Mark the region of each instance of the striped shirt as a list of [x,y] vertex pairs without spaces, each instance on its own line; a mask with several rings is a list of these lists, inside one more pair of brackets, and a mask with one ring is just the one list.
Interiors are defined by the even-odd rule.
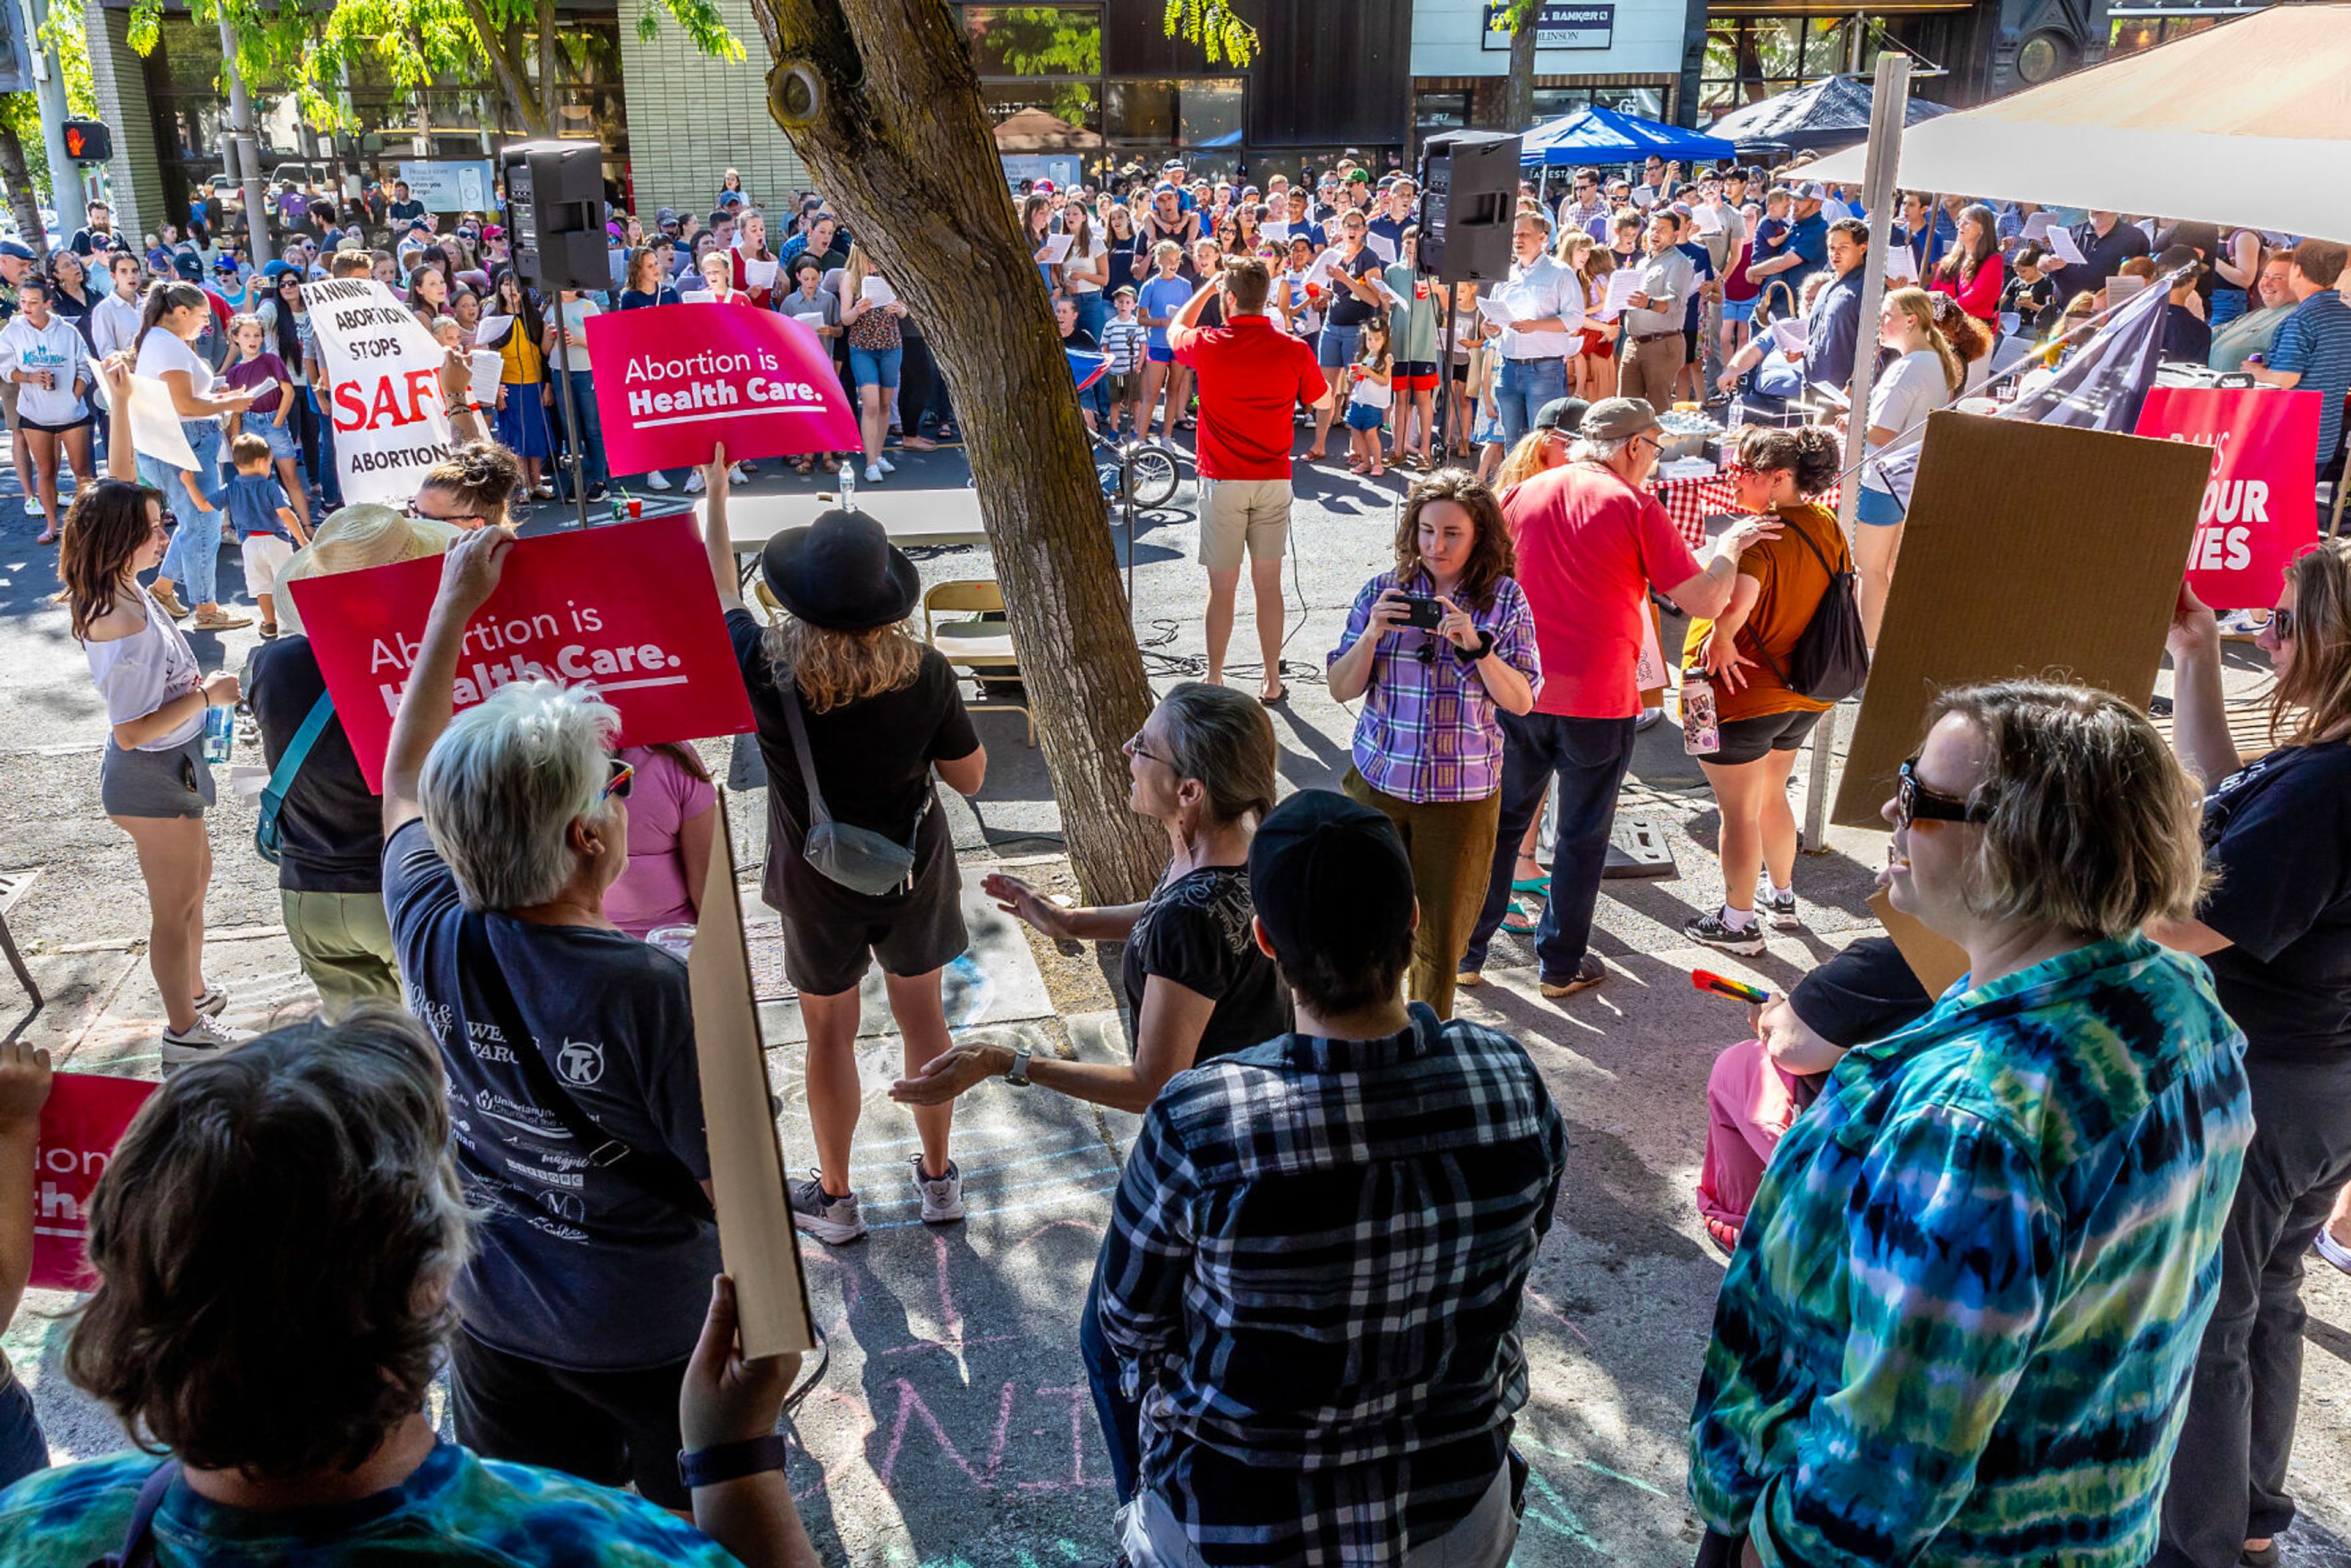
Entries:
[[[1398,627],[1386,632],[1375,653],[1352,747],[1353,761],[1366,782],[1384,794],[1416,803],[1475,801],[1499,789],[1503,740],[1496,708],[1473,654],[1431,631]],[[1470,612],[1476,626],[1493,634],[1493,652],[1541,690],[1541,672],[1534,619],[1524,594],[1514,579],[1499,578],[1486,607]],[[1375,575],[1358,594],[1342,638],[1326,661],[1334,664],[1366,633],[1374,606],[1391,587],[1422,597],[1434,592],[1425,570],[1401,585],[1393,570]]]
[[1526,1053],[1512,1038],[1412,1005],[1407,1029],[1387,1039],[1352,1041],[1290,1034],[1177,1074],[1151,1105],[1125,1169],[1100,1264],[1102,1330],[1142,1411],[1141,1484],[1165,1500],[1207,1564],[1395,1564],[1465,1518],[1504,1465],[1512,1416],[1528,1399],[1527,1366],[1517,1325],[1522,1288],[1552,1215],[1567,1145],[1564,1124]]
[[1149,342],[1149,329],[1138,320],[1124,320],[1114,317],[1104,323],[1099,337],[1099,346],[1108,359],[1107,374],[1123,374],[1133,372],[1142,364]]
[[2299,303],[2279,329],[2265,361],[2270,370],[2297,373],[2296,390],[2316,391],[2322,397],[2317,462],[2324,468],[2342,443],[2345,397],[2351,392],[2351,308],[2335,289],[2326,288]]
[[1847,1054],[1824,1093],[1778,1145],[1722,1288],[1692,1420],[1689,1485],[1696,1509],[1717,1531],[1748,1533],[1766,1567],[1844,1568],[1927,1561],[1980,1568],[2137,1568],[2158,1543],[2159,1506],[2197,1352],[2220,1281],[2219,1244],[2252,1127],[2241,1034],[2220,1009],[2206,967],[2136,936],[2097,942],[1971,990],[1956,988],[1910,1029]]

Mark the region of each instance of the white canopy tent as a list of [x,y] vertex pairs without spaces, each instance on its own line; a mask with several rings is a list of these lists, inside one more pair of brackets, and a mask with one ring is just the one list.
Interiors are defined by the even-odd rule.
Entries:
[[[1901,137],[1898,169],[1903,188],[2205,221],[2304,235],[2351,240],[2351,4],[2279,5],[1985,105],[1907,127]],[[1858,183],[1865,176],[1864,149],[1855,146],[1806,168],[1805,178]]]

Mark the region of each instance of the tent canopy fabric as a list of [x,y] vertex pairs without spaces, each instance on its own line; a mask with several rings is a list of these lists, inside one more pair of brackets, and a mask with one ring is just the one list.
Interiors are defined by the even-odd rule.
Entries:
[[[1793,90],[1737,109],[1706,127],[1707,134],[1729,140],[1740,146],[1775,144],[1803,152],[1838,148],[1866,140],[1875,92],[1871,81],[1833,75]],[[1914,97],[1907,102],[1907,125],[1950,113],[1949,107]]]
[[1729,141],[1594,106],[1535,127],[1522,138],[1521,167],[1607,164],[1641,161],[1653,153],[1667,158],[1703,159],[1733,157],[1736,149]]
[[1043,109],[1033,106],[1018,110],[995,126],[993,135],[999,152],[1033,152],[1101,147],[1102,137],[1057,117]]
[[[2295,235],[2351,240],[2351,182],[2344,178],[2351,139],[2351,5],[2295,4],[2275,6],[1970,110],[1912,125],[1903,135],[1896,179],[1906,188],[2219,223]],[[1865,150],[1855,146],[1805,169],[1806,178],[1857,183],[1865,177]]]

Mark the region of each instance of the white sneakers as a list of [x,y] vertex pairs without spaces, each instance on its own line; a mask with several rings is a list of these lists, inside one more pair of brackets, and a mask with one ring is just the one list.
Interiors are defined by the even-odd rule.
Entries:
[[199,1012],[194,1024],[185,1032],[164,1030],[162,1038],[162,1058],[166,1068],[213,1059],[255,1037],[253,1031],[224,1025],[210,1014]]
[[647,487],[653,490],[666,492],[673,487],[670,480],[661,471],[655,470],[648,474],[646,480]]
[[922,1155],[918,1151],[910,1156],[910,1166],[914,1182],[921,1195],[923,1220],[926,1223],[946,1223],[962,1219],[965,1216],[959,1167],[950,1158],[945,1176],[935,1179],[928,1177],[923,1168]]
[[685,495],[702,494],[706,489],[706,483],[702,470],[698,467],[690,472],[684,486]]
[[885,475],[884,469],[880,465],[870,464],[864,467],[863,476],[866,482],[875,484],[883,482]]

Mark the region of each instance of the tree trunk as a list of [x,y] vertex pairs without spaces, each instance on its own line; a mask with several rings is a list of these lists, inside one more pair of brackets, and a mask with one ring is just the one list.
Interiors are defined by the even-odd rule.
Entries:
[[502,91],[523,123],[525,138],[535,139],[547,134],[547,124],[525,78],[521,64],[518,27],[502,31],[495,26],[481,0],[463,0],[465,14]]
[[1533,121],[1532,97],[1539,29],[1540,0],[1511,0],[1510,15],[1513,22],[1505,93],[1505,132],[1520,133],[1530,129]]
[[1165,842],[1130,810],[1123,745],[1153,706],[1122,588],[1111,530],[1068,366],[1029,251],[1019,242],[1008,189],[981,112],[977,80],[955,13],[933,0],[752,0],[771,57],[769,109],[838,211],[906,299],[953,391],[1025,681],[1077,874],[1090,901],[1131,902],[1147,895],[1165,862]]
[[559,121],[560,84],[555,0],[537,0],[537,68],[536,72],[537,120],[546,136],[559,136],[561,129]]
[[18,230],[38,254],[46,254],[48,246],[23,143],[14,127],[0,120],[0,186]]

